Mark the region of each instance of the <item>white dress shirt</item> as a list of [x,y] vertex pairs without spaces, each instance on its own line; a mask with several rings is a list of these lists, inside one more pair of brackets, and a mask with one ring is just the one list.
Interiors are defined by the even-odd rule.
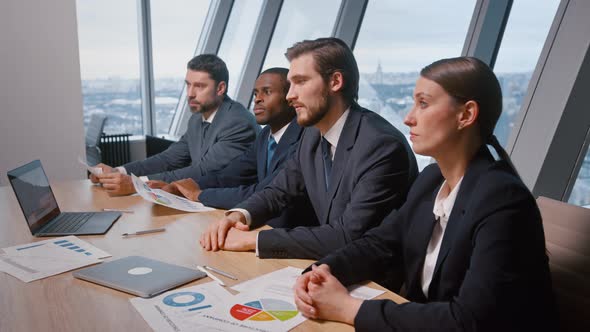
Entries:
[[271,132],[270,135],[271,136],[273,137],[277,145],[279,144],[280,140],[287,129],[291,123],[290,121],[289,123],[274,133]]
[[422,273],[422,289],[425,296],[428,297],[428,292],[432,279],[445,230],[457,196],[463,177],[458,182],[453,190],[449,194],[449,187],[446,180],[444,181],[439,190],[434,203],[433,212],[436,220],[430,241],[428,245]]
[[323,136],[330,144],[331,148],[331,159],[334,160],[335,152],[345,123],[349,113],[349,109],[347,109],[336,122]]

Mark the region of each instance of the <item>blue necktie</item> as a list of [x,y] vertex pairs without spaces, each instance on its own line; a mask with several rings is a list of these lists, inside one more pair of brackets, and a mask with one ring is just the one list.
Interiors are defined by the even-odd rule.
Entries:
[[270,165],[276,149],[277,144],[272,134],[269,138],[267,149],[267,154],[266,167],[267,175],[270,171]]
[[325,181],[326,185],[326,190],[328,190],[329,186],[329,181],[331,173],[332,166],[331,149],[331,145],[323,136],[321,142],[323,156],[324,166]]

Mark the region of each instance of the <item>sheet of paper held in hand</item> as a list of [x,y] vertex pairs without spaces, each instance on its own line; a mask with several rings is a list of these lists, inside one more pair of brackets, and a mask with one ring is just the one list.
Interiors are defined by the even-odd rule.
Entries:
[[146,200],[154,203],[187,212],[202,212],[213,211],[214,209],[203,205],[202,203],[191,201],[185,198],[174,195],[159,189],[152,189],[143,181],[133,174],[131,174],[133,184],[137,193]]
[[92,264],[100,263],[102,258],[110,257],[111,255],[74,236],[66,236],[32,243],[9,247],[0,249],[0,270],[9,274],[25,282],[34,281]]
[[87,164],[87,162],[83,160],[79,155],[78,158],[78,162],[83,165],[84,165],[87,171],[94,175],[98,175],[103,173],[102,169],[99,167],[93,167]]

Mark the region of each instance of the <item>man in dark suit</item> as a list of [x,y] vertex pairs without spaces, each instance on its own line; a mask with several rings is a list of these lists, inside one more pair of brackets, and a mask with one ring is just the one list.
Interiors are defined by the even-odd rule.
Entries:
[[[290,62],[289,79],[291,85],[287,98],[297,111],[297,123],[306,127],[295,155],[275,178],[270,185],[233,209],[222,219],[212,224],[201,238],[201,245],[208,250],[256,250],[259,257],[304,258],[319,258],[358,238],[369,229],[378,225],[389,212],[403,203],[408,189],[417,174],[416,161],[403,135],[379,115],[357,105],[359,72],[352,52],[344,42],[335,38],[321,38],[316,40],[300,42],[288,49],[286,55]],[[246,232],[251,228],[258,227],[291,205],[293,200],[304,195],[308,196],[321,226],[314,227],[299,227],[292,229],[276,229],[258,232]]]
[[226,94],[229,74],[225,63],[215,55],[203,54],[193,58],[187,65],[186,84],[188,101],[192,114],[186,132],[179,141],[174,143],[166,150],[145,160],[128,163],[115,169],[103,164],[97,165],[103,169],[103,175],[91,176],[92,182],[100,182],[110,195],[123,195],[135,192],[129,173],[139,176],[145,176],[149,179],[170,182],[190,177],[199,178],[207,173],[220,170],[248,149],[260,129],[251,113],[240,104],[230,99]]
[[[295,152],[303,130],[297,123],[294,108],[289,105],[285,98],[290,86],[287,78],[288,68],[270,68],[261,73],[256,81],[254,91],[254,113],[258,124],[267,126],[260,132],[255,142],[246,153],[219,172],[210,173],[197,179],[183,179],[162,187],[165,191],[184,196],[194,201],[199,201],[208,206],[226,209],[232,208],[268,185],[277,173],[282,169],[286,162]],[[286,210],[278,217],[267,223],[274,227],[292,227],[296,224],[318,224],[313,213],[305,213],[309,204],[306,199],[302,197],[301,202]],[[158,187],[165,183],[157,183],[150,181],[150,186]]]

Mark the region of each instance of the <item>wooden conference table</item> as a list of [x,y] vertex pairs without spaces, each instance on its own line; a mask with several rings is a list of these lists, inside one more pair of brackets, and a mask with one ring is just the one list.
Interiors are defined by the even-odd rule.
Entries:
[[[89,180],[53,183],[52,188],[62,211],[99,211],[105,208],[132,209],[134,214],[124,213],[106,235],[79,237],[112,254],[114,259],[132,255],[140,255],[188,267],[194,267],[199,264],[217,267],[238,277],[239,282],[221,277],[229,286],[289,266],[306,267],[313,261],[289,259],[258,259],[253,252],[208,252],[201,249],[197,240],[208,225],[223,215],[221,210],[205,213],[186,213],[150,203],[138,196],[110,197],[99,187],[92,185]],[[129,302],[132,295],[73,278],[71,271],[44,279],[25,283],[5,273],[0,273],[0,331],[80,331],[84,330],[111,331],[146,331],[150,328]],[[0,248],[42,240],[31,236],[11,186],[0,187]],[[297,327],[294,331],[345,331],[354,329],[341,323],[318,321],[307,321]],[[121,233],[166,226],[166,232],[123,238]],[[388,291],[379,297],[393,300],[399,303],[406,301],[394,293]],[[208,277],[182,287],[211,281]],[[368,283],[370,287],[384,289],[375,283]]]

